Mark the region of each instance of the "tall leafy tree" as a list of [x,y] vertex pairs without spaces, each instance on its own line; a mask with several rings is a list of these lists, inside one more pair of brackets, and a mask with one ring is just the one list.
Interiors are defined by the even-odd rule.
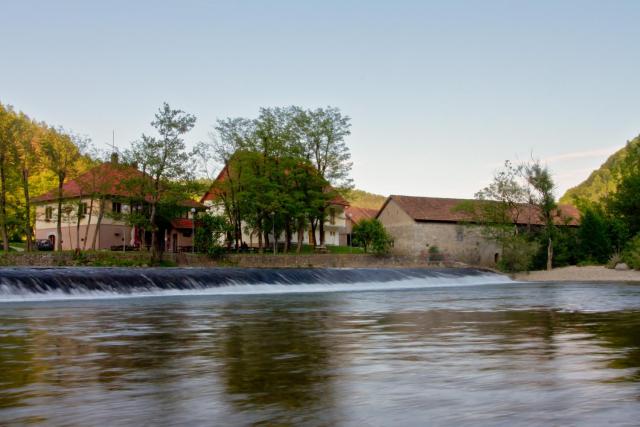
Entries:
[[185,180],[190,174],[190,158],[187,153],[183,136],[192,129],[196,121],[196,117],[178,109],[172,109],[166,101],[156,114],[151,124],[156,129],[158,136],[151,136],[143,134],[140,140],[133,143],[128,156],[134,160],[145,174],[140,183],[148,197],[150,207],[149,218],[152,234],[152,260],[158,260],[158,244],[156,235],[158,230],[158,208],[164,197],[171,193],[170,181],[177,182]]
[[547,261],[546,266],[548,271],[553,268],[553,240],[555,232],[555,220],[558,216],[557,209],[557,205],[554,194],[555,184],[550,172],[546,166],[542,166],[539,161],[535,161],[525,166],[525,172],[527,180],[533,190],[532,195],[532,203],[538,208],[540,218],[544,225],[544,233],[547,246]]
[[49,128],[43,138],[42,149],[45,159],[45,166],[55,175],[57,182],[57,188],[56,243],[58,252],[62,250],[62,231],[61,227],[63,215],[63,199],[64,201],[63,186],[67,179],[77,171],[77,163],[81,155],[80,149],[77,147],[84,142],[80,137],[66,132],[62,129]]

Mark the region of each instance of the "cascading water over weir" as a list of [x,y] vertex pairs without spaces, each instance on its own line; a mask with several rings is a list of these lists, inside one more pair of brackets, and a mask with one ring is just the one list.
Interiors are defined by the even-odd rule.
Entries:
[[174,295],[219,294],[242,294],[355,291],[408,289],[443,286],[463,286],[511,282],[507,277],[483,270],[462,268],[450,269],[291,269],[189,268],[5,268],[0,270],[0,302],[29,300],[113,298],[125,297]]

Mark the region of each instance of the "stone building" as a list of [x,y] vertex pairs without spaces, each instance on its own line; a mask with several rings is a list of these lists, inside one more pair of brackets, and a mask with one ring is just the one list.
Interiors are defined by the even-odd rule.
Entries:
[[[449,259],[474,264],[495,265],[501,255],[501,249],[496,243],[483,237],[480,226],[474,224],[470,214],[457,208],[462,204],[478,202],[473,200],[461,199],[390,195],[376,216],[394,239],[393,253],[427,257],[431,253],[436,252]],[[523,205],[522,214],[518,216],[516,222],[519,227],[537,227],[542,225],[539,216],[539,212],[533,206]],[[558,225],[577,226],[579,222],[579,212],[573,206],[561,205],[560,210],[561,214],[557,220]]]

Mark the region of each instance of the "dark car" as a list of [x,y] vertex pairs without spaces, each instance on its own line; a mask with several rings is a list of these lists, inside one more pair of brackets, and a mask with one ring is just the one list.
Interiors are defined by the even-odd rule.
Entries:
[[54,246],[52,242],[50,240],[46,239],[39,239],[35,241],[36,247],[39,251],[50,251],[54,250]]

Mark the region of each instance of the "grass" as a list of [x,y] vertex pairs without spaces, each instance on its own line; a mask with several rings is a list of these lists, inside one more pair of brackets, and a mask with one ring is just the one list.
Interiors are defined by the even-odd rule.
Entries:
[[[9,252],[21,252],[17,250],[15,249],[24,249],[25,247],[25,243],[21,242],[10,242],[9,245],[10,247]],[[0,254],[3,254],[4,252],[2,243],[0,241]]]
[[[326,246],[328,253],[333,254],[364,254],[364,249],[359,247],[337,246],[330,246]],[[303,255],[316,254],[315,248],[311,245],[303,245],[300,254]],[[282,252],[282,246],[279,246],[279,251],[277,255],[297,255],[295,244],[291,250],[286,253]],[[272,246],[264,252],[264,255],[273,255],[273,248]]]

